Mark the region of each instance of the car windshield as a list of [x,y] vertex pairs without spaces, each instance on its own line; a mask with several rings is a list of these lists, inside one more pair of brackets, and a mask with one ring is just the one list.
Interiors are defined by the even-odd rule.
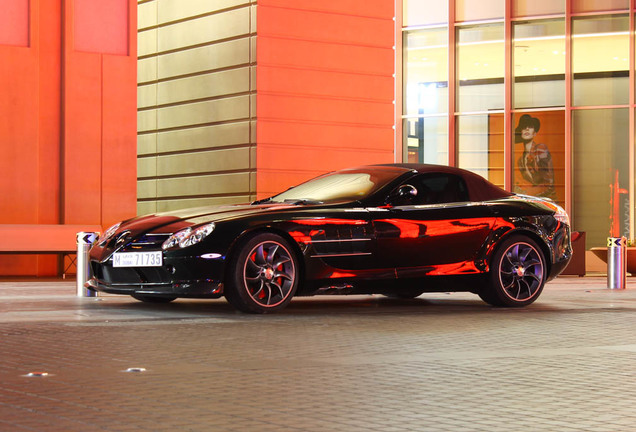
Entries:
[[267,201],[274,202],[313,203],[343,202],[360,200],[375,192],[402,173],[394,170],[378,170],[371,173],[367,171],[340,171],[327,174],[305,182],[271,198]]

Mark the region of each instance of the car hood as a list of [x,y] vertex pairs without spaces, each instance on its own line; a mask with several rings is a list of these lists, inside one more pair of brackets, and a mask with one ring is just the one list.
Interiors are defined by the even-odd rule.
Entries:
[[124,222],[118,231],[127,230],[134,234],[143,232],[168,233],[172,233],[178,230],[190,226],[210,222],[217,222],[239,218],[256,214],[262,214],[268,212],[277,212],[290,210],[299,207],[292,204],[265,204],[257,205],[245,204],[218,206],[211,206],[179,210],[137,217]]

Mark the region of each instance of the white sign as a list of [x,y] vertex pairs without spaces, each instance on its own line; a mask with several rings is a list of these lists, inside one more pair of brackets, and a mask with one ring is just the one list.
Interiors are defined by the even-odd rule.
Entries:
[[117,253],[113,254],[113,267],[157,267],[162,266],[162,251],[154,251],[152,252],[137,252]]

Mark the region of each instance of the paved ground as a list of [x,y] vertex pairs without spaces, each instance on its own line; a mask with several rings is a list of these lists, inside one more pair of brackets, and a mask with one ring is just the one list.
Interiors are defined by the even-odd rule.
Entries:
[[[636,431],[636,277],[624,291],[607,290],[604,278],[563,278],[549,284],[538,302],[523,310],[493,309],[471,294],[432,294],[408,301],[371,297],[326,297],[295,300],[281,315],[251,316],[234,312],[224,300],[206,301],[181,300],[168,305],[147,305],[125,297],[76,298],[73,281],[0,282],[0,431],[557,431]],[[48,376],[27,376],[34,372],[47,372]],[[145,368],[127,373],[128,368]]]

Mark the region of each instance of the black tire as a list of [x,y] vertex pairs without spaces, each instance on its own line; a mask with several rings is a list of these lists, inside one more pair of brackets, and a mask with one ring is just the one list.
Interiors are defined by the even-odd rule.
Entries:
[[244,241],[238,246],[238,250],[229,264],[224,293],[227,301],[240,311],[251,313],[269,313],[279,311],[288,305],[298,288],[300,270],[297,257],[289,243],[280,236],[272,233],[261,233],[253,236]]
[[153,303],[157,304],[164,303],[169,303],[175,300],[177,298],[175,297],[155,296],[149,295],[133,294],[132,297],[142,302],[149,303]]
[[417,298],[426,291],[419,289],[413,289],[411,290],[396,291],[389,293],[383,293],[383,295],[389,298],[396,299],[402,299],[404,300]]
[[544,287],[547,276],[547,269],[545,257],[539,246],[530,238],[520,235],[514,235],[502,242],[493,256],[486,284],[477,294],[486,302],[496,307],[522,307],[533,303],[540,295]]

